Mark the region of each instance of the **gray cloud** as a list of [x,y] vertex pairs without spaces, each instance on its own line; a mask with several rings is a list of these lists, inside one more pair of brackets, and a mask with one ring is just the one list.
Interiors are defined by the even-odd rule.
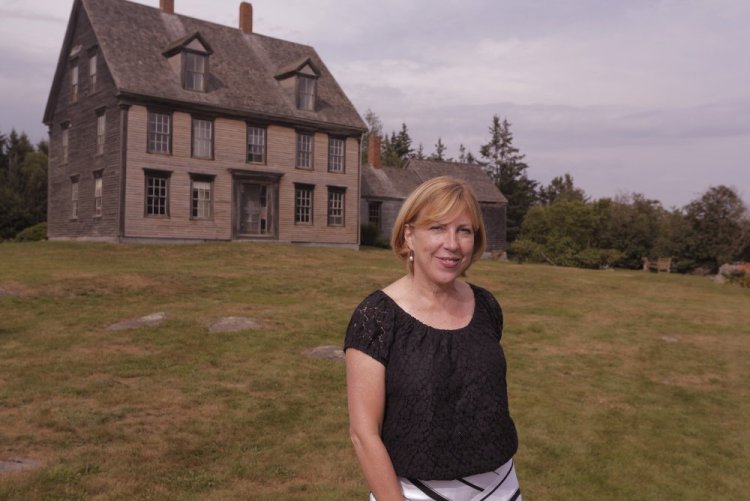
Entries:
[[[746,24],[750,16],[750,3],[743,0],[633,0],[628,2],[524,0],[363,1],[254,0],[256,31],[314,46],[362,114],[368,107],[378,113],[389,132],[406,122],[415,141],[431,152],[439,136],[448,146],[448,155],[457,156],[460,142],[476,153],[488,137],[487,128],[495,112],[511,121],[517,145],[527,156],[531,176],[544,182],[567,171],[593,196],[612,196],[621,190],[643,192],[670,205],[683,205],[711,184],[734,184],[741,190],[750,184],[747,145],[750,140],[750,60],[745,53],[750,40]],[[13,49],[0,53],[0,64],[6,69],[0,77],[0,133],[14,127],[28,131],[36,141],[47,132],[40,123],[72,1],[46,0],[0,0],[0,43]],[[205,0],[175,0],[177,12],[229,25],[237,25],[238,0],[215,0],[208,9]],[[137,0],[156,7],[157,0]]]

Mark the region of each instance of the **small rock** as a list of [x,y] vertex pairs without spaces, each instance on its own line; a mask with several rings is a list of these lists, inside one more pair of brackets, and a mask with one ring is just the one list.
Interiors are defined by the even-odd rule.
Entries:
[[250,330],[259,328],[259,324],[254,319],[246,317],[225,317],[216,321],[209,325],[209,332],[213,333],[234,332],[245,330]]
[[41,465],[39,462],[29,459],[10,459],[6,460],[0,460],[0,473],[14,472],[19,471],[27,470],[37,468]]
[[661,336],[659,339],[665,342],[670,343],[675,343],[679,341],[676,337],[670,336]]
[[302,351],[304,355],[313,358],[332,360],[344,360],[345,356],[343,350],[339,346],[333,345],[324,345]]
[[116,331],[140,328],[140,327],[157,325],[168,318],[168,314],[164,312],[159,312],[138,318],[124,321],[113,324],[107,327],[107,331]]
[[13,290],[4,288],[0,288],[0,297],[7,296],[17,297],[20,296],[20,292]]

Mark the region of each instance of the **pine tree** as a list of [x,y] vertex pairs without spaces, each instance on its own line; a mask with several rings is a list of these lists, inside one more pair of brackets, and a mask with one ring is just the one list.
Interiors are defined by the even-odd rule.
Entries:
[[423,144],[420,142],[417,150],[413,158],[420,160],[424,160],[426,158],[424,152]]
[[402,123],[402,127],[398,134],[394,135],[393,145],[395,152],[401,160],[405,162],[412,154],[413,150],[411,147],[412,140],[408,133],[407,127],[405,123]]
[[442,139],[439,137],[437,142],[435,145],[435,149],[434,153],[430,156],[430,160],[445,161],[445,156],[446,146],[442,143]]
[[484,160],[482,164],[492,180],[508,200],[507,213],[507,237],[508,243],[513,242],[519,235],[524,217],[536,200],[536,188],[538,183],[528,178],[526,172],[528,165],[522,160],[526,157],[513,145],[513,136],[510,130],[511,125],[506,118],[501,122],[498,115],[494,115],[492,124],[489,128],[490,136],[489,142],[480,148],[480,154]]

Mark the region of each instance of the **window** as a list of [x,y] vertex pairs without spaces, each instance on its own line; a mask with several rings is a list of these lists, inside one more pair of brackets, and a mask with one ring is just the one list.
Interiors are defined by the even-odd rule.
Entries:
[[97,61],[98,57],[95,52],[90,55],[89,62],[89,71],[90,91],[91,93],[95,92],[96,88],[97,80]]
[[381,214],[382,202],[368,202],[368,224],[376,225],[379,229],[381,226]]
[[171,173],[164,171],[147,170],[145,173],[145,212],[146,216],[169,216],[169,181]]
[[104,153],[105,138],[106,126],[106,116],[104,111],[101,111],[97,116],[97,130],[96,153],[98,156]]
[[332,172],[344,172],[345,164],[344,147],[345,143],[344,139],[340,138],[330,137],[329,142],[328,171]]
[[209,176],[202,176],[196,175],[191,177],[191,218],[198,219],[210,219],[212,214],[212,190],[213,178]]
[[198,119],[194,118],[192,121],[193,147],[193,157],[200,158],[212,158],[213,130],[213,122],[210,120]]
[[78,218],[79,211],[78,210],[78,202],[79,180],[78,176],[71,178],[71,218],[76,219]]
[[313,168],[313,138],[312,134],[304,133],[297,133],[297,148],[296,165],[298,168],[311,169]]
[[94,173],[94,194],[95,206],[94,217],[101,217],[102,213],[102,171],[98,171]]
[[295,184],[295,223],[304,224],[312,224],[313,220],[313,196],[314,186],[309,185]]
[[261,127],[252,126],[248,126],[247,131],[247,141],[248,145],[247,150],[247,161],[255,163],[265,163],[266,135],[266,129]]
[[149,111],[148,116],[148,139],[147,152],[160,153],[171,154],[171,115],[167,113],[153,112]]
[[344,212],[345,190],[344,188],[332,187],[328,187],[328,226],[344,226]]
[[206,71],[207,56],[204,55],[186,51],[184,54],[184,88],[190,90],[201,91],[201,92],[205,91]]
[[297,105],[299,109],[308,110],[315,110],[315,93],[316,81],[314,78],[300,75],[297,78]]
[[79,89],[79,77],[78,62],[77,60],[72,63],[71,72],[71,98],[74,103],[78,101]]
[[70,124],[63,124],[62,132],[61,136],[62,150],[62,163],[64,164],[68,163],[69,147],[69,136]]

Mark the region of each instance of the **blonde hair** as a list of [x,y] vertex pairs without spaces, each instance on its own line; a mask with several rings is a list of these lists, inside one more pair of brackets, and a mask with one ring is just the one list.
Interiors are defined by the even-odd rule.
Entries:
[[[405,237],[405,229],[407,225],[421,227],[436,222],[443,222],[465,210],[468,212],[474,233],[474,246],[472,254],[471,263],[480,258],[484,252],[486,244],[486,230],[482,219],[480,206],[472,189],[467,183],[449,176],[441,176],[426,181],[420,185],[411,193],[402,206],[394,224],[391,237],[391,247],[395,254],[403,260],[407,260],[409,250]],[[413,268],[409,262],[409,271],[413,274]]]

